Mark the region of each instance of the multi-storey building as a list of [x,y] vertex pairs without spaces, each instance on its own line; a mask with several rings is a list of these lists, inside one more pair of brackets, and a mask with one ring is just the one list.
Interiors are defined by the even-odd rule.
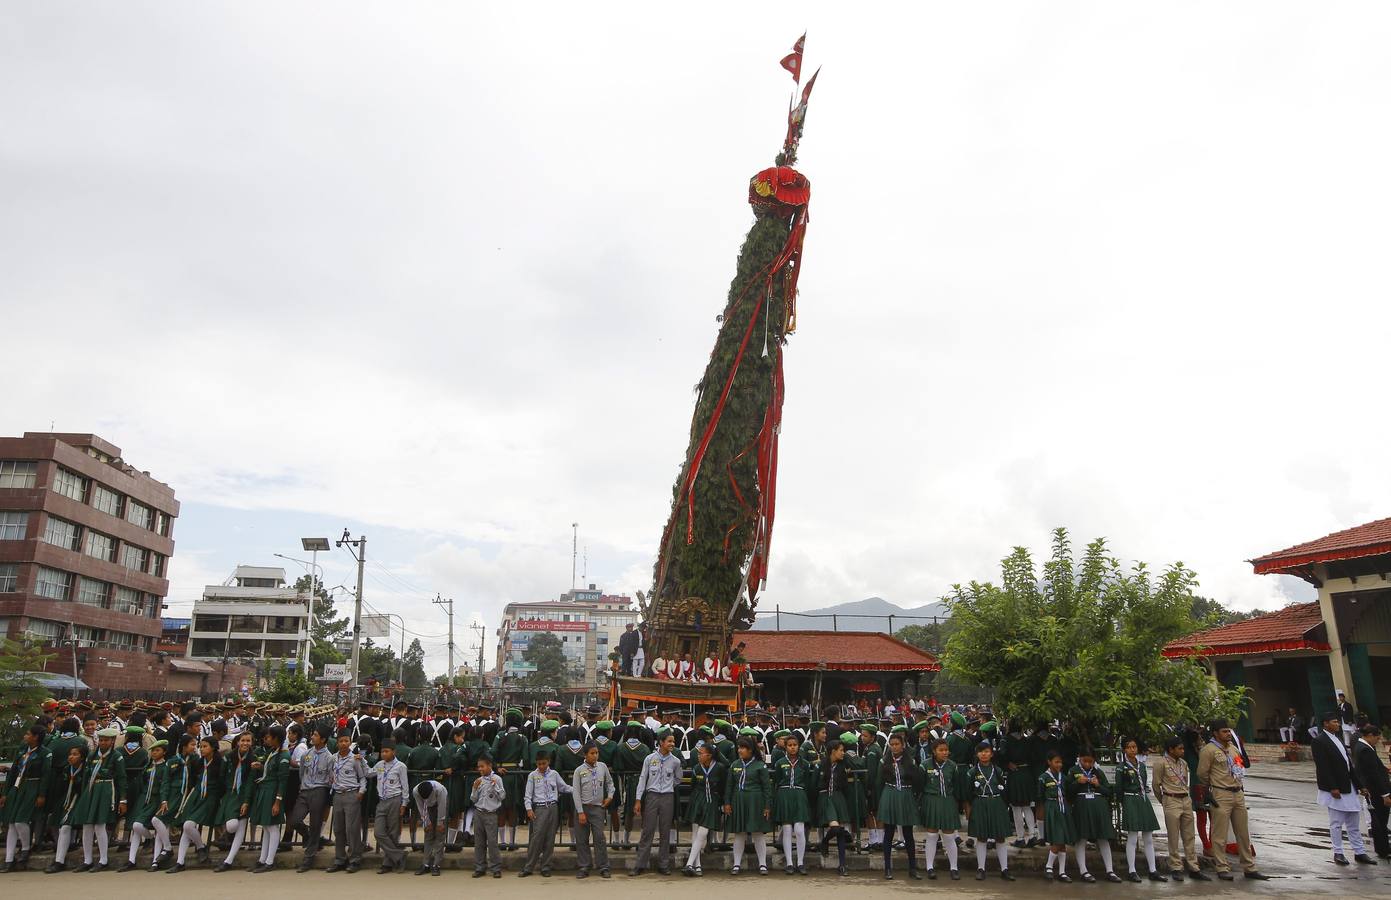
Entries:
[[284,664],[295,665],[307,638],[308,594],[287,586],[285,569],[273,567],[239,566],[223,585],[206,585],[202,598],[195,602],[188,637],[187,656],[192,659],[219,662],[225,660],[258,666],[264,675]]
[[160,616],[168,590],[167,567],[174,548],[173,523],[180,510],[172,488],[124,462],[119,448],[93,434],[32,433],[0,439],[0,634],[47,644],[56,650],[48,671],[71,677],[75,662],[79,679],[95,689],[145,691],[163,689],[166,672],[165,662],[151,651],[161,632]]
[[508,604],[504,609],[501,625],[498,630],[497,671],[510,680],[524,676],[530,671],[524,656],[533,636],[549,632],[559,639],[572,675],[571,688],[577,690],[592,690],[602,685],[610,650],[617,647],[618,638],[629,623],[636,623],[638,614],[629,597],[606,595],[591,584],[587,589],[577,589],[565,592],[558,600]]

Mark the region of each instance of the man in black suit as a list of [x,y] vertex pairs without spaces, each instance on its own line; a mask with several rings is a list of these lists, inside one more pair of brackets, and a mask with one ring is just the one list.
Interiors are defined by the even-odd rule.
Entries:
[[634,627],[633,623],[628,623],[625,628],[625,632],[619,638],[618,646],[621,657],[621,672],[625,675],[633,675],[632,668],[632,663],[640,645],[640,638]]
[[1357,863],[1375,865],[1375,861],[1366,854],[1360,827],[1361,798],[1357,792],[1360,786],[1348,749],[1344,747],[1341,738],[1341,718],[1337,710],[1330,710],[1321,716],[1322,731],[1313,741],[1312,748],[1316,771],[1318,804],[1327,808],[1334,863],[1345,866],[1349,864],[1343,852],[1343,830],[1346,829]]
[[1376,855],[1383,859],[1391,859],[1391,842],[1388,838],[1388,817],[1391,813],[1391,780],[1384,760],[1380,759],[1377,748],[1382,733],[1376,726],[1368,725],[1363,727],[1359,741],[1353,747],[1353,768],[1370,805],[1371,823],[1370,831]]

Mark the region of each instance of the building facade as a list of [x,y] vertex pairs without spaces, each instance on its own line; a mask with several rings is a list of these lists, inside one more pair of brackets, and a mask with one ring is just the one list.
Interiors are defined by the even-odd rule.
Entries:
[[0,633],[46,644],[57,653],[47,671],[71,677],[75,665],[79,679],[97,690],[161,690],[165,685],[167,666],[153,648],[161,633],[161,614],[168,591],[168,564],[174,550],[173,525],[180,511],[173,489],[123,461],[120,448],[93,434],[32,433],[0,439]]
[[266,676],[283,665],[295,667],[308,634],[307,625],[309,595],[286,585],[285,569],[273,567],[239,566],[223,585],[207,585],[201,598],[195,602],[187,638],[186,658],[218,664],[225,660],[255,666]]
[[593,584],[587,588],[567,591],[556,600],[509,604],[504,608],[502,621],[497,631],[497,670],[507,681],[523,677],[530,671],[524,657],[531,640],[536,634],[549,633],[560,639],[567,663],[572,674],[571,689],[590,691],[601,686],[608,666],[608,653],[617,649],[618,639],[627,624],[637,624],[638,612],[629,596],[606,595]]

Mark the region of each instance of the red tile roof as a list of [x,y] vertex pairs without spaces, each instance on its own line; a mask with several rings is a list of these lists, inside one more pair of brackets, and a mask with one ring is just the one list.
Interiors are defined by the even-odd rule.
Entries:
[[875,632],[800,631],[750,631],[741,633],[737,639],[746,643],[744,655],[753,671],[814,670],[823,662],[828,670],[847,671],[937,671],[941,667],[935,655],[888,635]]
[[1303,650],[1326,651],[1330,649],[1327,642],[1310,638],[1310,633],[1323,624],[1318,602],[1291,605],[1272,613],[1194,633],[1167,643],[1163,651],[1164,657],[1248,655]]
[[1319,539],[1303,543],[1250,560],[1257,574],[1278,573],[1311,564],[1391,553],[1391,517],[1330,534]]

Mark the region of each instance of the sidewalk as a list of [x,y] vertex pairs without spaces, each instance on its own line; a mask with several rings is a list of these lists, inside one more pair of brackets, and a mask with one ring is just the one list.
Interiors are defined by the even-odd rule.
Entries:
[[1314,763],[1310,760],[1303,760],[1295,762],[1289,762],[1283,761],[1254,763],[1248,771],[1250,777],[1283,781],[1315,784],[1316,780]]

